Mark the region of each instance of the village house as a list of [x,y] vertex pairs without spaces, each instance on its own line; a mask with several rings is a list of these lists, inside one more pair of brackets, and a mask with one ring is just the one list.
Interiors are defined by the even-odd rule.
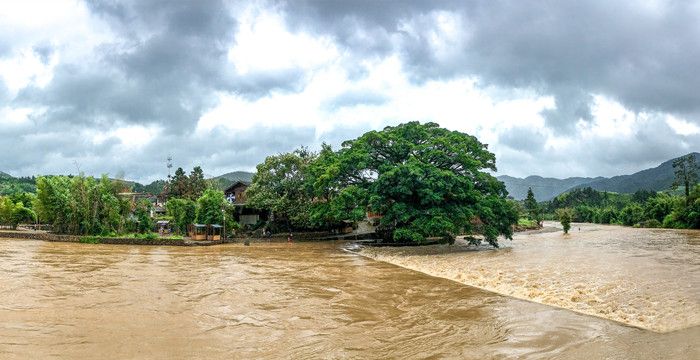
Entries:
[[268,212],[255,209],[246,206],[246,201],[247,201],[245,192],[251,182],[241,181],[237,181],[223,191],[228,202],[232,204],[236,207],[235,220],[242,226],[253,226],[257,224],[261,221],[267,221],[268,217]]

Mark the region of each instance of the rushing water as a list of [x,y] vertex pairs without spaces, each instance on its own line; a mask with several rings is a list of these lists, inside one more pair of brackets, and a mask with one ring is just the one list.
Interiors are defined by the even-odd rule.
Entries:
[[611,321],[509,297],[433,277],[343,251],[340,243],[256,244],[195,248],[93,245],[0,239],[0,358],[222,358],[514,358],[698,358],[699,327],[663,334],[625,326]]
[[574,224],[570,235],[565,235],[560,231],[517,235],[512,242],[504,242],[505,247],[497,251],[477,251],[471,246],[437,246],[417,248],[389,248],[367,249],[362,253],[373,258],[495,292],[605,318],[659,332],[667,332],[700,325],[700,232],[694,231],[636,229],[617,226]]

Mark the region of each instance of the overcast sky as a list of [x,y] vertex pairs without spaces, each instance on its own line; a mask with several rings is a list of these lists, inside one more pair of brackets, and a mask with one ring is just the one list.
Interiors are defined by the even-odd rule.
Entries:
[[211,176],[235,170],[251,170],[268,155],[288,151],[304,144],[316,150],[323,141],[336,145],[369,130],[413,120],[437,122],[443,126],[475,135],[496,154],[499,174],[555,176],[608,176],[634,172],[700,148],[700,1],[347,1],[145,1],[10,0],[0,2],[0,170],[15,175],[75,173],[120,175],[144,182],[165,177],[167,155],[174,157],[174,165],[189,169],[198,164]]

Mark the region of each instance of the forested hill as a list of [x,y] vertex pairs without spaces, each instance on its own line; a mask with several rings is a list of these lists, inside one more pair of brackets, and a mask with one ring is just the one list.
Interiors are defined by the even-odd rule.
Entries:
[[[675,159],[671,159],[654,168],[643,170],[630,175],[624,175],[601,179],[577,186],[577,188],[586,187],[590,187],[596,190],[623,193],[633,193],[639,190],[651,190],[658,191],[665,190],[671,187],[674,180],[674,170],[672,164]],[[694,154],[696,162],[700,168],[700,153],[694,152]]]
[[12,178],[12,176],[8,174],[1,171],[0,172],[0,179],[7,179]]
[[517,178],[506,175],[502,175],[497,178],[504,183],[509,193],[509,195],[516,199],[521,200],[526,197],[528,189],[532,188],[535,198],[539,201],[545,201],[550,200],[556,196],[578,185],[588,183],[595,180],[594,178],[574,177],[565,179],[545,178],[538,176],[529,176],[526,178]]
[[[643,170],[630,175],[622,175],[609,178],[600,177],[596,178],[588,178],[576,177],[564,179],[548,178],[537,176],[530,176],[526,178],[518,178],[502,175],[497,178],[504,183],[509,193],[513,198],[521,200],[526,197],[528,188],[532,188],[535,198],[539,201],[547,201],[562,193],[572,189],[590,187],[596,190],[623,193],[633,193],[639,190],[647,190],[660,191],[670,188],[674,179],[674,172],[672,164],[675,159],[671,159],[654,168]],[[694,152],[696,161],[700,167],[700,153]]]

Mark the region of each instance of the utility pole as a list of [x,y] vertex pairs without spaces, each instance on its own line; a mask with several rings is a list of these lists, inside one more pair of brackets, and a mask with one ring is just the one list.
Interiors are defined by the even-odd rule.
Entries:
[[171,155],[168,155],[167,159],[166,166],[168,170],[168,180],[172,179],[171,178],[171,169],[173,166],[172,161],[173,159]]
[[226,209],[222,208],[223,223],[223,227],[222,242],[225,242],[226,236],[226,229],[225,210]]

